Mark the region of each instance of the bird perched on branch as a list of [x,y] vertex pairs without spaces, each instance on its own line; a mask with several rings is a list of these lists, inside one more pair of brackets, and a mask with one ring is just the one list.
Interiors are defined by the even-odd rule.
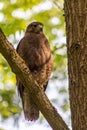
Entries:
[[[51,74],[53,64],[52,57],[51,53],[50,46],[46,37],[43,32],[43,24],[39,22],[32,22],[27,26],[26,31],[24,36],[19,43],[17,47],[17,51],[19,55],[23,58],[26,64],[29,68],[34,78],[42,89],[45,91],[46,88]],[[17,83],[18,91],[22,100],[23,109],[24,111],[25,119],[30,120],[37,120],[39,116],[39,109],[37,105],[35,103],[32,98],[32,95],[30,95],[25,85],[24,87],[23,85],[18,77],[17,78]]]

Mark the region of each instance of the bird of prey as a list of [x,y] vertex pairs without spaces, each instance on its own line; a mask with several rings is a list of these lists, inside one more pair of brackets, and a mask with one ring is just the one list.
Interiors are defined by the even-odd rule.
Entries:
[[[36,80],[40,87],[42,87],[43,91],[45,91],[52,71],[53,62],[50,47],[50,45],[46,37],[43,32],[43,24],[39,22],[32,22],[27,26],[26,31],[24,36],[20,41],[18,45],[16,51],[17,49],[17,51],[21,58],[22,57],[25,62],[27,66],[30,70],[35,80]],[[17,83],[18,91],[22,100],[23,109],[25,117],[25,119],[33,121],[33,120],[37,120],[39,116],[39,109],[38,107],[32,99],[32,95],[30,95],[25,85],[24,87],[23,85],[18,77],[17,78]]]

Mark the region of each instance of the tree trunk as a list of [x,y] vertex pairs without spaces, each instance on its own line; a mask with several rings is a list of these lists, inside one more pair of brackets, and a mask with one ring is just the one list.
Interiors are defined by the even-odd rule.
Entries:
[[72,130],[86,130],[87,128],[87,0],[65,0],[64,6],[65,14],[66,25],[67,43],[68,60],[68,64],[69,82],[69,88],[70,100],[71,114],[72,126]]

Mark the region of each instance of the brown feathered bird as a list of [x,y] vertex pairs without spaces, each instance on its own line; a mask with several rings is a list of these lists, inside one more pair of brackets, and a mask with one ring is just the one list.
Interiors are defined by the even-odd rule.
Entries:
[[[48,83],[49,78],[51,74],[53,64],[52,60],[51,49],[50,51],[50,46],[46,37],[43,32],[43,24],[39,22],[32,22],[32,23],[28,25],[24,36],[19,43],[17,47],[17,51],[19,55],[23,58],[26,64],[29,68],[34,78],[37,82],[42,88],[45,91],[46,88]],[[38,107],[32,99],[31,97],[32,97],[29,93],[27,89],[20,81],[18,77],[17,76],[17,81],[18,91],[22,100],[23,109],[24,111],[25,119],[30,120],[34,120],[38,119],[39,115],[39,111]]]

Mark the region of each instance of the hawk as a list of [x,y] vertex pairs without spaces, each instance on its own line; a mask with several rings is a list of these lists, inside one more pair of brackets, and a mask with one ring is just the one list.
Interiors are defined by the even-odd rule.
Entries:
[[[43,91],[45,91],[51,74],[52,70],[53,63],[52,58],[50,47],[50,46],[46,37],[43,32],[43,24],[39,22],[32,22],[27,26],[26,31],[24,36],[20,41],[16,49],[18,53],[23,59],[30,70],[34,78],[41,87],[42,87]],[[32,97],[29,93],[26,87],[24,86],[23,85],[18,77],[17,78],[17,83],[18,91],[22,100],[22,104],[25,117],[25,119],[33,121],[33,120],[37,120],[39,116],[39,109],[38,107],[32,99]]]

